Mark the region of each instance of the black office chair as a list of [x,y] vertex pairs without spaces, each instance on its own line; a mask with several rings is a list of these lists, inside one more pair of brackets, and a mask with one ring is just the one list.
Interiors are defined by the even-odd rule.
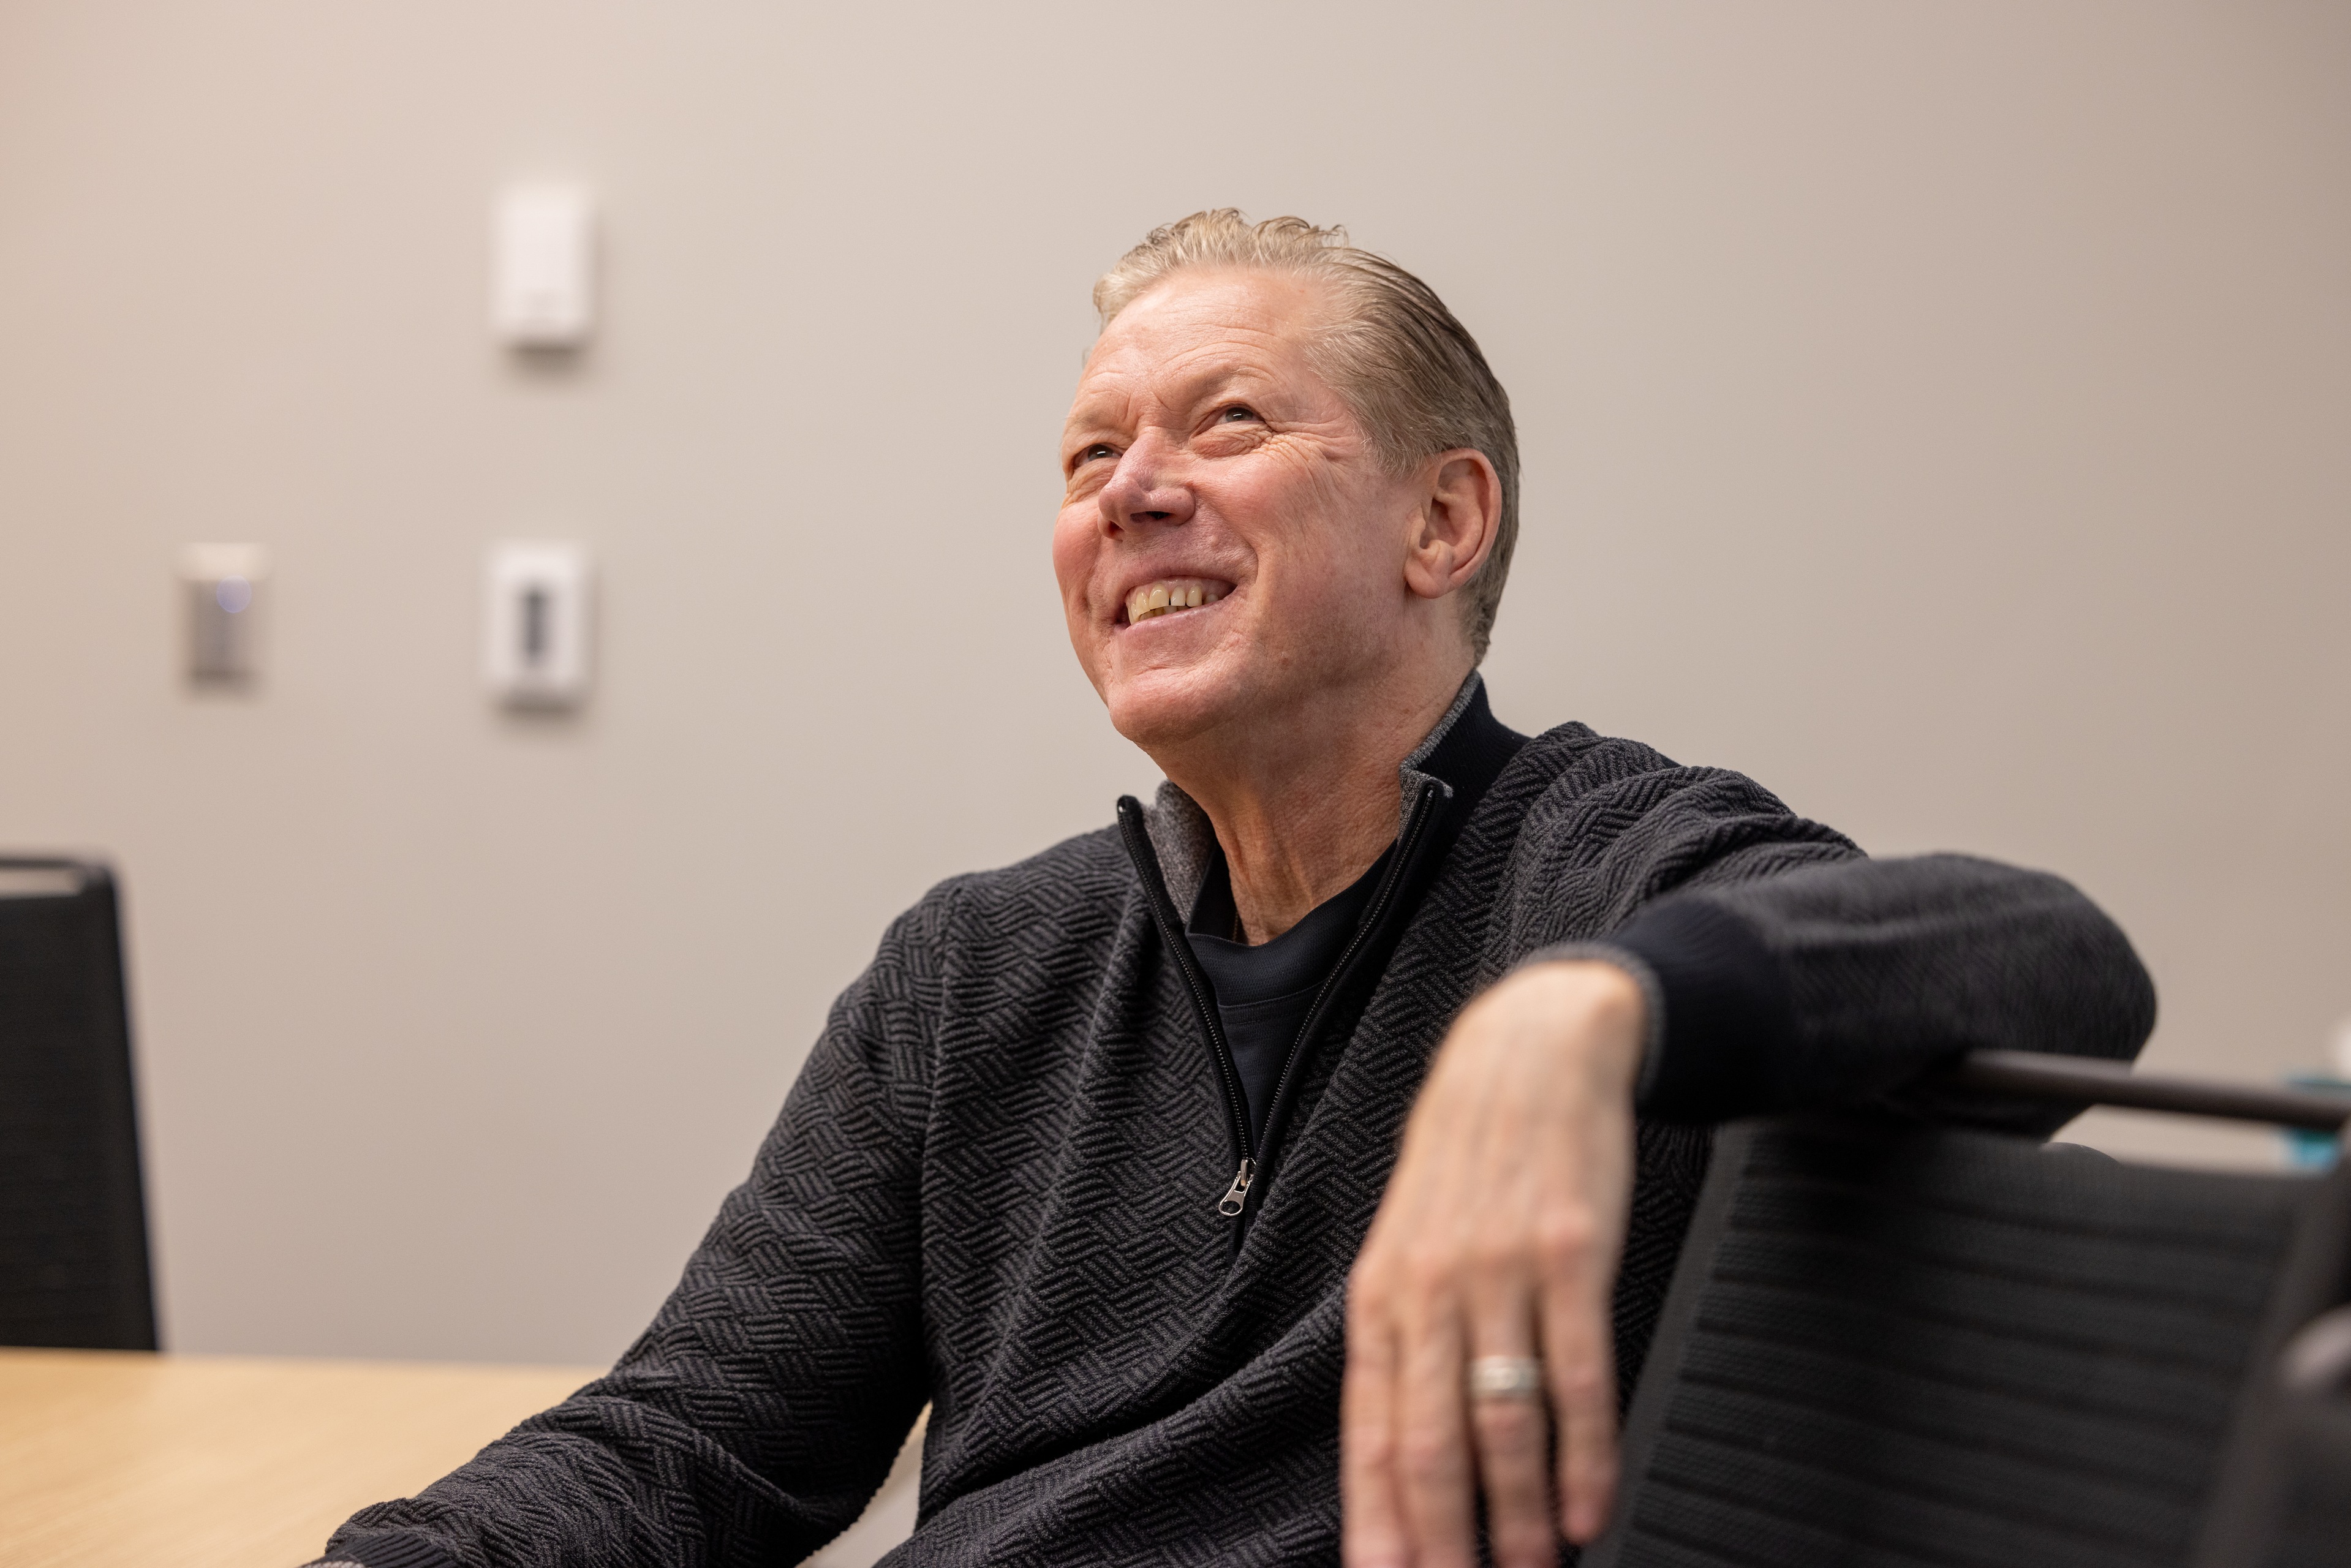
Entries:
[[2231,1469],[2199,1568],[2317,1568],[2351,1562],[2351,1305],[2325,1312],[2298,1332],[2275,1366],[2268,1406],[2243,1435]]
[[104,866],[65,860],[0,859],[0,1345],[154,1350],[157,1341],[136,1126],[118,908],[113,879]]
[[[2351,1169],[2320,1176],[2210,1174],[2126,1165],[2087,1150],[1971,1128],[1845,1116],[1746,1123],[1724,1131],[1624,1435],[1625,1483],[1613,1528],[1583,1558],[1587,1568],[2139,1568],[2261,1564],[2293,1500],[2277,1483],[2290,1407],[2273,1368],[2289,1336],[2351,1292]],[[2096,1064],[1983,1052],[1953,1080],[1970,1092],[2116,1103],[2339,1128],[2351,1100],[2134,1077]],[[2346,1475],[2314,1456],[2315,1492],[2339,1508]],[[2319,1562],[2351,1563],[2351,1540],[2336,1537]]]

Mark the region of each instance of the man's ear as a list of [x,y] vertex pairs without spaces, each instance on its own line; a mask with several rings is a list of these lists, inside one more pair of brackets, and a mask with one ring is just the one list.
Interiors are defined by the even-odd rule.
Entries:
[[1456,449],[1439,454],[1419,468],[1425,486],[1407,543],[1405,579],[1410,591],[1426,599],[1439,599],[1466,584],[1477,572],[1492,548],[1499,524],[1500,487],[1496,469],[1484,454],[1473,449]]

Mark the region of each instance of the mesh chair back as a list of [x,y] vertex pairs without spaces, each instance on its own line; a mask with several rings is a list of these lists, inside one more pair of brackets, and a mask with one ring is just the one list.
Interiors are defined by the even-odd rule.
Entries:
[[2288,1343],[2266,1385],[2255,1384],[2252,1417],[2241,1423],[2199,1562],[2199,1568],[2311,1568],[2351,1561],[2351,1306],[2337,1306],[2304,1325]]
[[68,862],[0,860],[0,1345],[153,1350],[157,1344],[135,1120],[115,885],[104,868]]
[[2231,1176],[2125,1166],[2086,1150],[1971,1129],[1818,1118],[1742,1124],[1724,1133],[1625,1434],[1625,1485],[1612,1530],[1586,1556],[1587,1568],[2148,1568],[2190,1562],[2247,1385],[2309,1308],[2283,1285],[2322,1228],[2322,1195],[2339,1200],[2340,1178]]
[[2247,1554],[2231,1559],[2237,1563],[2261,1563],[2267,1568],[2338,1568],[2351,1554],[2351,1396],[2337,1391],[2297,1398],[2289,1413],[2279,1446],[2279,1493],[2259,1558]]

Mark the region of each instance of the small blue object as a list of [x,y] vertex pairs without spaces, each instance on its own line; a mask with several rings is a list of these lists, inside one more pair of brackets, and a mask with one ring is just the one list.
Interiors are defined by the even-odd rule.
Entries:
[[[2297,1168],[2316,1171],[2331,1169],[2338,1156],[2338,1141],[2334,1134],[2310,1129],[2288,1128],[2283,1130],[2289,1164]],[[2351,1092],[2351,1080],[2322,1074],[2288,1074],[2286,1082],[2294,1088],[2338,1092]]]

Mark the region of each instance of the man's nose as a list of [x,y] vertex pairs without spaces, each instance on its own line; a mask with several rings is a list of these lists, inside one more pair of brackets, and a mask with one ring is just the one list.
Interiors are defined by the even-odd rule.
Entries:
[[1196,507],[1193,494],[1174,472],[1173,454],[1156,436],[1147,434],[1123,452],[1108,484],[1099,493],[1098,500],[1103,526],[1110,532],[1144,528],[1155,524],[1178,525],[1189,520]]

